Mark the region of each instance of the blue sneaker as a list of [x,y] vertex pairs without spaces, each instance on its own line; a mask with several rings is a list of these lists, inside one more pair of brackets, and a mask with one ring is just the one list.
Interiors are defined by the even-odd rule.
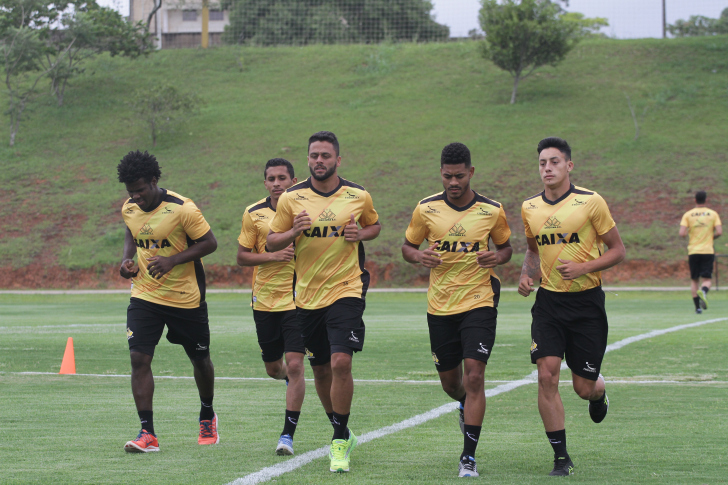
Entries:
[[281,435],[278,442],[277,447],[275,451],[277,455],[281,456],[286,455],[294,455],[293,442],[292,437],[288,434],[284,434],[286,435]]

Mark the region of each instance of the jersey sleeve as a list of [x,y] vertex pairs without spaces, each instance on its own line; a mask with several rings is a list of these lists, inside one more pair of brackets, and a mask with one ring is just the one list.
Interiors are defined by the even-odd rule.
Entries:
[[294,216],[291,209],[288,193],[286,192],[279,198],[275,215],[269,225],[269,229],[275,233],[282,233],[287,231],[293,227],[293,222]]
[[592,198],[591,215],[590,213],[592,225],[600,237],[616,226],[605,200],[598,194],[595,194]]
[[362,228],[375,224],[378,220],[378,214],[373,206],[373,201],[369,192],[365,192],[365,198],[364,205],[362,213],[358,221]]
[[199,239],[209,232],[211,228],[205,219],[200,210],[194,203],[192,200],[188,200],[182,205],[183,211],[181,219],[182,226],[186,234],[193,240]]
[[521,214],[522,218],[526,237],[529,238],[534,239],[535,237],[533,234],[529,224],[525,210],[522,205]]
[[504,244],[509,240],[511,233],[503,206],[502,205],[496,223],[490,232],[490,237],[496,245],[500,245]]
[[257,238],[257,230],[254,222],[249,212],[247,211],[243,214],[241,232],[238,238],[239,243],[242,247],[253,250],[256,246]]
[[420,206],[418,205],[415,209],[405,235],[407,241],[418,246],[426,239],[429,233],[429,230],[421,216],[420,211]]
[[682,217],[680,225],[685,227],[689,227],[688,212],[686,212]]

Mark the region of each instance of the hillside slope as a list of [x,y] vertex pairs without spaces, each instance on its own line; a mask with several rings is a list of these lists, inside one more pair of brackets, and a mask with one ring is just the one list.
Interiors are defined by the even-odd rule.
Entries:
[[[124,187],[116,181],[115,165],[129,149],[149,150],[159,158],[163,173],[161,185],[194,199],[202,209],[220,243],[217,252],[205,259],[215,283],[243,284],[250,274],[234,266],[242,209],[263,196],[262,167],[268,158],[285,157],[293,162],[299,178],[306,178],[306,140],[311,133],[322,129],[334,131],[340,139],[343,161],[339,174],[365,186],[371,192],[384,227],[381,237],[365,245],[381,286],[422,282],[425,273],[402,262],[399,250],[411,212],[418,200],[442,189],[438,173],[440,149],[449,142],[460,141],[470,146],[476,170],[474,189],[504,204],[513,230],[514,259],[503,271],[511,281],[520,269],[525,243],[520,215],[520,201],[540,190],[535,145],[544,136],[557,135],[571,141],[575,166],[573,182],[598,191],[610,204],[628,249],[629,264],[613,276],[618,280],[672,278],[685,259],[685,242],[676,237],[680,215],[692,206],[692,194],[701,188],[709,192],[709,204],[728,218],[727,110],[728,106],[728,37],[659,40],[593,40],[582,42],[560,67],[543,69],[521,83],[517,105],[509,105],[511,76],[482,61],[473,42],[363,46],[311,46],[303,48],[239,48],[163,51],[137,61],[104,57],[97,60],[68,89],[61,109],[49,95],[39,100],[21,128],[15,148],[6,147],[7,132],[3,131],[0,179],[0,287],[124,285],[115,277],[124,235],[119,209],[125,197]],[[127,101],[137,87],[165,81],[206,99],[202,113],[160,137],[156,149],[144,129],[134,123]],[[626,97],[634,105],[639,126],[638,139]]]

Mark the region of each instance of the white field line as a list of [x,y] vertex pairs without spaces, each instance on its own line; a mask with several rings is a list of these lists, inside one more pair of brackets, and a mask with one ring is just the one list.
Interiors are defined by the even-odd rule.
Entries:
[[[279,464],[264,468],[259,471],[231,481],[228,485],[251,485],[267,481],[303,466],[318,458],[327,456],[330,446],[325,446],[318,449],[310,451]],[[358,443],[362,444],[408,428],[416,426],[450,412],[456,409],[456,403],[451,402],[429,411],[392,425],[365,434],[358,438]],[[718,318],[654,331],[622,340],[607,346],[606,352],[620,349],[630,343],[660,335],[684,329],[727,320],[728,318]],[[497,395],[537,381],[537,371],[534,371],[523,379],[510,382],[485,391],[486,397],[492,397]],[[561,369],[568,368],[564,362]]]

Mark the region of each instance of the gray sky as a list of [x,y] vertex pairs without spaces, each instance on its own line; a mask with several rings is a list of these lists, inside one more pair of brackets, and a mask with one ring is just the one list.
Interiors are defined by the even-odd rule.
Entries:
[[[602,31],[611,37],[626,38],[662,37],[662,0],[570,0],[568,10],[582,13],[589,17],[606,17],[611,25]],[[437,21],[451,27],[451,36],[464,37],[472,29],[479,27],[478,22],[479,0],[431,0],[435,6],[433,12]],[[717,18],[723,9],[728,7],[728,0],[666,0],[668,25],[679,19],[686,19],[692,15],[700,15]],[[102,5],[113,6],[124,15],[128,15],[129,0],[97,0]]]

